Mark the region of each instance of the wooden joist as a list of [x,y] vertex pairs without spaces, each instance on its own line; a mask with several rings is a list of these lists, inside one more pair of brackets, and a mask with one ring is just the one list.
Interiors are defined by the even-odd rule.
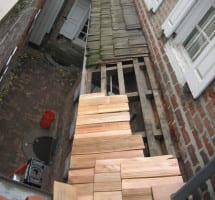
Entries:
[[107,84],[106,71],[106,67],[107,66],[103,65],[101,67],[101,91],[106,94],[107,92]]
[[154,99],[158,115],[161,128],[163,134],[164,140],[168,154],[176,155],[174,147],[172,142],[171,139],[169,127],[167,121],[167,120],[164,109],[161,99],[160,93],[158,91],[158,85],[156,80],[155,79],[154,73],[152,67],[149,57],[145,57],[144,60],[148,74],[151,86],[153,88],[152,92],[153,92]]
[[156,129],[154,122],[152,110],[150,103],[150,102],[146,97],[145,93],[144,92],[148,89],[146,83],[145,78],[142,72],[138,63],[138,59],[137,58],[133,60],[134,64],[134,69],[137,83],[138,91],[140,98],[140,100],[142,111],[144,122],[145,127],[145,131],[147,138],[150,154],[151,156],[155,156],[162,155],[161,149],[160,148],[155,139],[153,134]]
[[118,80],[119,86],[119,90],[120,94],[125,94],[126,90],[125,92],[125,84],[123,71],[122,64],[121,62],[118,62],[117,66]]

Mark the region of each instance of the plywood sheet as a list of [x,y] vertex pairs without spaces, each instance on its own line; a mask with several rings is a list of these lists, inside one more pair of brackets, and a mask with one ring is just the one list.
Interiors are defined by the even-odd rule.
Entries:
[[78,115],[85,115],[94,114],[109,113],[116,112],[129,111],[128,103],[124,103],[118,102],[119,103],[112,104],[102,105],[86,106],[80,106],[78,110]]
[[75,134],[84,134],[94,132],[99,132],[108,131],[113,130],[111,131],[120,130],[130,130],[130,123],[128,122],[112,122],[108,123],[105,123],[91,124],[77,125],[76,127]]
[[116,181],[112,182],[100,182],[94,183],[94,191],[97,192],[101,192],[116,191],[121,191],[122,187],[121,181]]
[[122,192],[120,191],[115,191],[111,192],[94,192],[94,200],[122,200]]
[[158,158],[156,157],[145,158],[136,160],[126,160],[122,161],[121,170],[121,174],[122,178],[143,178],[158,177],[175,176],[180,175],[180,170],[179,168],[177,159],[168,159],[164,158],[167,156],[159,156]]
[[96,132],[84,134],[75,134],[74,137],[76,139],[81,138],[85,138],[100,137],[116,136],[119,135],[132,135],[132,133],[130,129],[128,130],[119,130],[115,131],[117,130],[111,131],[112,130],[108,131],[100,132]]
[[144,147],[143,141],[141,136],[139,135],[119,135],[121,136],[116,136],[97,138],[90,138],[78,139],[74,140],[73,145],[72,153],[73,155],[78,154],[86,154],[99,153],[103,153],[121,151],[132,150],[143,149]]
[[67,184],[55,181],[54,184],[54,190],[53,199],[56,200],[67,200],[65,199],[74,200],[78,200],[77,193],[77,191],[75,187]]
[[113,96],[109,96],[90,98],[80,98],[79,102],[79,106],[87,106],[92,105],[90,106],[97,105],[102,105],[111,104],[120,103],[118,102],[123,103],[128,103],[128,99],[126,95],[117,95]]
[[144,157],[143,150],[132,150],[130,151],[124,151],[105,153],[94,154],[80,155],[72,155],[71,159],[70,166],[71,169],[88,168],[94,168],[95,166],[96,160],[120,158],[125,158],[140,157]]
[[71,170],[69,172],[68,179],[68,183],[72,184],[83,183],[93,183],[94,181],[94,168],[89,168],[91,169],[87,169]]
[[93,188],[94,190],[94,185],[93,183],[89,183],[87,184],[73,184],[72,186],[76,189],[78,198],[78,200],[93,200],[93,194],[94,196]]
[[112,182],[116,181],[119,182],[121,181],[121,177],[120,172],[113,172],[111,173],[98,173],[94,175],[94,183],[101,182]]
[[100,114],[84,115],[80,115],[77,117],[77,121],[76,123],[77,125],[90,124],[102,123],[113,122],[129,121],[130,120],[130,116],[129,112],[119,112],[115,113],[110,113]]
[[168,184],[157,186],[153,186],[152,188],[153,196],[154,200],[170,200],[171,198],[170,199],[171,194],[172,194],[178,191],[183,185],[183,183],[176,183],[174,184]]
[[181,176],[174,176],[170,177],[166,177],[150,178],[129,179],[123,179],[122,182],[122,191],[124,195],[140,193],[141,192],[144,190],[146,190],[154,186],[157,186],[167,184],[183,183],[183,180]]

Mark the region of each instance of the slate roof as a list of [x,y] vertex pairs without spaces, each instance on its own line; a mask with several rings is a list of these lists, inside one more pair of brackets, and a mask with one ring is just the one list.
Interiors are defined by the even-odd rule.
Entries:
[[133,0],[92,0],[90,20],[88,36],[87,51],[87,65],[99,64],[105,61],[118,59],[119,58],[130,57],[136,55],[142,55],[148,53],[148,49],[145,38],[142,32],[140,23]]

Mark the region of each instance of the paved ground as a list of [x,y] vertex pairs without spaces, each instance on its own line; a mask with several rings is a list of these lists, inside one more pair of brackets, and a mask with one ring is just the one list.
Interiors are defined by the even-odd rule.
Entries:
[[56,114],[57,118],[50,132],[55,131],[59,143],[55,157],[49,167],[47,167],[43,188],[51,191],[51,183],[54,178],[58,180],[62,179],[62,176],[64,168],[64,161],[68,153],[71,149],[71,143],[68,139],[69,135],[69,129],[72,118],[72,108],[74,85],[77,78],[80,73],[80,68],[72,66],[68,67],[55,66],[49,63],[45,57],[43,51],[38,51],[27,46],[18,60],[11,76],[11,79],[5,89],[0,95],[0,155],[0,174],[6,176],[21,164],[28,159],[28,155],[24,153],[23,149],[30,133],[34,130],[40,130],[39,124],[42,114],[45,109],[52,109]]

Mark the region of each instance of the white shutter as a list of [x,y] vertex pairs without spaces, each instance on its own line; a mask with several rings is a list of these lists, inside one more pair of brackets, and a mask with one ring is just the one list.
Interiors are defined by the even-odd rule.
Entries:
[[72,40],[79,34],[85,23],[88,17],[88,15],[90,7],[90,1],[88,0],[76,0],[74,4],[67,17],[67,19],[63,25],[60,31],[60,35],[61,34],[68,38]]
[[166,37],[170,37],[171,35],[182,21],[192,8],[194,5],[198,0],[179,0],[174,8],[169,15],[165,21],[162,25],[162,30],[163,30]]
[[214,57],[215,53],[215,37],[210,43],[207,48],[203,51],[201,56],[189,67],[185,73],[185,78],[188,84],[192,94],[194,98],[197,98],[212,81],[214,81],[215,77],[215,61]]
[[159,7],[163,0],[144,0],[145,3],[148,10],[150,11],[151,10],[155,13]]

